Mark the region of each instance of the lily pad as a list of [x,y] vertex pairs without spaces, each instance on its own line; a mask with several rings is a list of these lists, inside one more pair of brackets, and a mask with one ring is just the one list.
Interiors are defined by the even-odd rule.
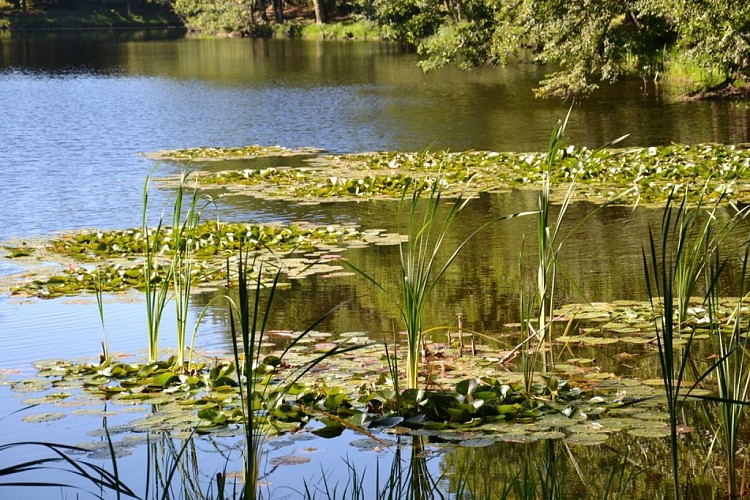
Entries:
[[309,457],[294,455],[286,455],[284,456],[274,457],[268,460],[269,465],[273,466],[292,465],[297,465],[311,462],[311,458]]
[[63,413],[41,413],[39,414],[27,415],[22,418],[22,421],[29,423],[41,423],[59,420],[67,416]]

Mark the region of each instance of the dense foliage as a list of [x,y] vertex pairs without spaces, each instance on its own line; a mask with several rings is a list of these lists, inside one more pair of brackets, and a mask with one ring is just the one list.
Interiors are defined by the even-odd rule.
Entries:
[[465,68],[488,64],[502,64],[528,57],[552,68],[537,90],[542,95],[586,94],[597,88],[597,81],[613,81],[628,71],[652,78],[658,76],[671,49],[683,51],[699,66],[719,71],[728,82],[744,86],[750,70],[750,7],[747,3],[694,0],[669,1],[663,0],[519,0],[509,1],[487,0],[378,0],[376,4],[378,17],[387,36],[416,46],[423,57],[421,64],[427,70],[453,63]]

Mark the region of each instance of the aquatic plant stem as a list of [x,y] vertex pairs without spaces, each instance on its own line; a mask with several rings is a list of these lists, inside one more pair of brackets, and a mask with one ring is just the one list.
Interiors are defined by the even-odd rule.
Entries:
[[200,221],[200,214],[197,208],[198,197],[197,192],[197,185],[193,190],[191,202],[185,215],[184,224],[182,220],[182,209],[185,185],[189,173],[183,172],[180,178],[180,184],[177,190],[173,211],[172,230],[172,251],[171,272],[176,310],[177,365],[183,368],[186,345],[187,331],[187,323],[191,290],[193,281],[193,249],[196,229]]
[[[747,321],[743,308],[745,307],[746,280],[750,255],[750,247],[746,242],[740,278],[740,291],[732,321],[732,329],[727,338],[720,325],[712,320],[710,324],[720,360],[716,367],[717,383],[720,400],[719,408],[727,462],[728,488],[730,498],[739,498],[741,494],[738,476],[737,456],[739,452],[739,435],[744,415],[744,408],[747,403],[748,393],[750,389],[750,368],[748,364],[748,352],[742,341],[743,323]],[[715,287],[708,300],[709,318],[713,318],[721,297]],[[723,263],[719,261],[718,251],[709,273],[713,276],[720,274],[723,269]]]
[[[680,487],[678,441],[678,409],[687,367],[691,364],[690,357],[695,328],[690,330],[681,355],[674,349],[674,341],[680,338],[681,320],[680,309],[683,305],[680,294],[692,289],[701,276],[705,277],[706,287],[704,303],[714,292],[724,264],[716,265],[708,276],[704,271],[711,255],[717,260],[718,240],[709,239],[714,218],[711,216],[706,224],[701,226],[696,213],[700,207],[692,209],[688,208],[684,198],[681,204],[673,211],[671,196],[664,209],[661,224],[661,233],[658,241],[650,227],[648,251],[644,248],[642,253],[647,289],[654,317],[654,327],[659,355],[660,368],[670,421],[670,440],[673,480],[673,492],[675,500],[680,498]],[[702,373],[692,385],[693,387],[719,366],[726,356],[721,356],[719,360]],[[709,323],[715,321],[709,315]],[[712,240],[710,246],[704,243]]]
[[147,317],[148,341],[148,350],[149,362],[154,362],[158,360],[158,339],[162,315],[168,301],[169,286],[171,275],[171,267],[166,272],[166,276],[160,276],[157,258],[160,252],[159,245],[162,228],[163,215],[160,219],[158,225],[152,234],[147,222],[148,197],[150,181],[150,173],[146,178],[143,191],[142,224],[142,235],[145,245],[144,280],[144,289]]

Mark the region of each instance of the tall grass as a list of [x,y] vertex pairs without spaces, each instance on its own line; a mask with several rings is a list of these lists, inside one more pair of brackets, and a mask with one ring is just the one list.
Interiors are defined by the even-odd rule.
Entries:
[[160,244],[162,233],[163,215],[154,231],[149,229],[147,216],[150,181],[150,173],[146,178],[143,191],[142,222],[142,235],[145,245],[144,268],[144,289],[147,319],[148,349],[149,362],[154,362],[158,360],[158,340],[162,316],[169,298],[169,290],[171,278],[171,267],[167,268],[165,275],[159,272],[158,256],[160,255]]
[[[420,346],[423,340],[423,314],[433,292],[443,276],[467,243],[487,226],[498,221],[533,213],[527,212],[498,217],[484,223],[458,244],[446,258],[441,259],[444,244],[453,224],[470,199],[461,194],[443,207],[443,181],[439,177],[424,185],[425,181],[407,183],[399,202],[398,214],[399,232],[407,234],[407,241],[399,245],[399,294],[391,294],[385,284],[377,281],[372,275],[349,262],[344,262],[355,271],[391,297],[397,297],[394,302],[403,320],[407,337],[406,390],[419,389]],[[405,230],[401,224],[406,224]]]
[[[202,207],[198,206],[199,198],[196,185],[193,189],[189,202],[185,208],[186,185],[189,173],[183,170],[175,195],[171,227],[165,227],[162,215],[156,228],[152,230],[148,227],[147,220],[150,174],[146,179],[143,192],[142,236],[145,243],[144,274],[144,290],[147,314],[149,349],[149,361],[153,362],[158,360],[158,341],[162,316],[168,302],[174,298],[176,314],[176,340],[177,345],[176,364],[183,370],[185,361],[190,297],[193,283],[195,236],[200,220],[200,210],[209,204],[210,200]],[[170,252],[169,264],[160,264],[160,258],[166,251]],[[193,342],[197,333],[197,323],[193,333]],[[206,310],[205,308],[197,322],[198,324]]]
[[[47,442],[18,442],[0,445],[0,455],[4,454],[17,455],[22,448],[30,448],[49,452],[49,455],[25,460],[0,468],[0,487],[38,487],[49,488],[60,492],[67,489],[80,490],[93,494],[83,486],[88,485],[108,495],[113,494],[119,499],[122,495],[133,498],[139,497],[113,473],[98,465],[90,462],[72,458],[72,454],[87,451],[79,447]],[[61,472],[71,477],[73,482],[68,482],[49,477],[52,471]],[[83,485],[75,485],[76,480],[83,480]]]
[[[716,366],[716,376],[719,399],[719,412],[727,461],[728,489],[731,498],[739,498],[741,494],[738,473],[739,469],[737,459],[740,449],[740,431],[744,416],[744,410],[748,402],[748,396],[750,389],[750,355],[741,336],[750,325],[745,308],[746,279],[750,254],[750,248],[746,244],[740,279],[739,295],[734,314],[730,319],[728,325],[732,328],[729,334],[724,332],[720,324],[714,321],[710,323],[716,349],[716,353],[720,361]],[[718,317],[717,311],[721,297],[715,286],[708,300],[710,318]],[[717,254],[711,267],[711,276],[720,275],[723,268]]]
[[175,298],[177,327],[176,331],[177,347],[177,363],[179,367],[183,368],[186,345],[189,304],[193,279],[193,254],[195,233],[200,220],[200,213],[197,206],[198,201],[197,188],[193,189],[191,200],[183,220],[182,218],[184,191],[188,173],[182,172],[180,179],[180,183],[176,193],[173,212],[171,239],[172,256],[170,272],[172,278],[174,299]]
[[[552,131],[548,147],[538,200],[538,208],[536,212],[537,260],[535,300],[528,300],[521,291],[521,329],[524,340],[521,345],[536,338],[536,345],[532,354],[524,350],[524,367],[525,383],[528,390],[531,386],[536,363],[539,352],[543,357],[542,367],[544,372],[552,371],[554,365],[553,352],[547,347],[552,345],[552,328],[555,318],[554,313],[559,257],[565,242],[602,210],[628,193],[629,189],[591,211],[567,231],[563,231],[563,225],[569,208],[574,198],[576,183],[575,175],[571,180],[560,204],[556,218],[552,220],[552,173],[565,153],[564,148],[566,141],[565,133],[572,110],[572,106],[565,117],[557,122]],[[628,137],[622,136],[594,150],[592,156],[600,155],[608,148]],[[520,256],[521,268],[521,276],[523,276],[524,251],[522,247]]]
[[105,319],[103,303],[103,297],[100,274],[97,269],[97,279],[96,296],[98,312],[103,334],[102,347],[102,354],[100,358],[100,364],[110,361],[109,342],[105,324]]
[[[726,261],[720,260],[718,252],[719,244],[736,222],[746,215],[747,211],[740,211],[718,231],[714,230],[716,209],[719,202],[705,214],[707,218],[704,223],[699,217],[703,211],[701,206],[689,208],[684,198],[678,207],[673,208],[673,196],[670,196],[663,213],[660,233],[656,235],[649,227],[649,245],[642,252],[647,289],[653,313],[660,368],[670,421],[670,440],[674,499],[680,498],[680,486],[678,440],[678,423],[680,404],[695,386],[715,370],[719,373],[720,385],[724,384],[724,395],[716,399],[722,406],[736,404],[735,395],[728,397],[732,390],[727,382],[738,375],[729,359],[733,351],[719,341],[719,359],[697,376],[696,381],[689,384],[686,377],[692,364],[691,351],[695,334],[695,325],[687,333],[681,334],[690,298],[699,282],[705,283],[702,300],[709,303],[709,323],[713,324],[717,320],[714,314],[718,291],[717,285]],[[678,338],[686,341],[684,347],[676,349],[674,343]],[[713,258],[713,266],[707,271]]]
[[[338,306],[321,316],[296,336],[275,360],[263,360],[262,345],[267,332],[269,319],[282,270],[277,266],[272,283],[266,286],[262,279],[264,262],[258,261],[258,268],[254,270],[255,261],[250,261],[249,252],[241,248],[237,259],[238,303],[229,299],[230,326],[234,359],[237,373],[245,441],[244,468],[244,481],[239,498],[254,500],[257,496],[263,443],[269,430],[270,422],[268,416],[284,399],[295,384],[313,368],[330,357],[352,351],[363,347],[356,345],[346,346],[338,344],[281,379],[272,377],[274,366],[278,366],[289,351],[331,314],[336,310]],[[251,281],[248,271],[257,273],[255,282]],[[269,296],[264,300],[262,296],[264,288]],[[227,275],[231,274],[230,265],[227,261]]]
[[[537,280],[537,299],[538,315],[536,331],[545,359],[544,365],[545,369],[551,368],[554,363],[551,351],[547,353],[543,346],[546,339],[551,344],[551,333],[554,310],[554,296],[557,273],[557,267],[558,257],[561,245],[558,241],[561,233],[561,226],[573,195],[575,183],[571,182],[562,203],[554,226],[550,228],[549,221],[552,204],[551,197],[551,171],[564,144],[564,134],[572,108],[565,118],[557,122],[551,135],[546,160],[546,168],[542,174],[542,186],[538,200],[537,223],[537,241],[538,257]],[[550,359],[546,359],[549,353]]]

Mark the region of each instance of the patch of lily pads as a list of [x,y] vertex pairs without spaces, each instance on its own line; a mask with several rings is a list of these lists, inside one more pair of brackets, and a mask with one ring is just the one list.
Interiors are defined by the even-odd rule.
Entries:
[[[443,151],[424,151],[420,152],[382,152],[346,155],[320,155],[308,160],[309,168],[234,169],[216,172],[199,172],[198,178],[204,187],[223,187],[235,192],[265,198],[279,198],[297,201],[323,201],[379,197],[392,198],[401,196],[404,186],[409,183],[427,187],[435,182],[442,182],[444,195],[456,195],[469,189],[473,192],[491,192],[534,187],[542,180],[546,168],[546,153],[521,153],[474,151],[457,152]],[[576,199],[607,201],[620,194],[620,203],[661,203],[672,193],[686,196],[690,202],[718,200],[721,195],[731,200],[748,201],[748,170],[750,166],[750,149],[743,146],[712,144],[685,145],[675,144],[666,146],[595,151],[584,147],[570,147],[562,151],[550,172],[553,184],[566,186],[573,180],[577,181]]]
[[170,150],[166,150],[147,154],[148,157],[158,161],[176,161],[180,162],[189,161],[212,161],[234,159],[244,159],[267,156],[288,156],[309,154],[321,151],[314,148],[306,148],[292,149],[280,146],[269,146],[251,145],[242,147],[200,147],[184,149]]
[[[316,273],[326,273],[330,275],[344,271],[343,267],[334,263],[341,256],[335,253],[350,246],[399,243],[404,238],[377,230],[360,231],[353,227],[326,226],[308,227],[297,225],[280,226],[208,221],[197,226],[194,238],[189,241],[191,260],[191,278],[194,283],[218,283],[227,280],[226,261],[234,259],[240,248],[271,257],[285,272],[289,278],[300,278]],[[108,231],[89,231],[53,238],[37,250],[37,258],[66,259],[70,263],[54,274],[45,276],[27,276],[26,282],[10,287],[13,293],[49,298],[78,294],[84,292],[117,292],[132,289],[142,290],[145,286],[146,272],[144,261],[146,246],[143,231],[139,229]],[[170,256],[174,253],[172,227],[162,227],[158,233],[152,231],[150,238],[156,238],[156,246],[160,249],[156,265],[158,269],[151,280],[158,280],[167,275]],[[272,281],[275,271],[274,266],[266,265],[262,282]]]
[[[580,377],[580,382],[551,375],[536,378],[530,389],[498,368],[481,376],[466,376],[475,369],[478,358],[488,358],[494,353],[482,347],[475,356],[460,356],[449,347],[442,348],[450,365],[447,373],[431,375],[424,390],[394,391],[393,381],[385,373],[382,346],[369,343],[360,331],[331,341],[362,346],[310,371],[303,382],[285,385],[288,375],[320,354],[315,343],[290,350],[281,362],[270,344],[267,355],[253,368],[257,386],[253,406],[264,428],[270,435],[304,431],[323,437],[335,437],[350,429],[362,429],[363,436],[381,433],[424,435],[466,447],[484,447],[498,441],[521,442],[560,438],[572,445],[593,445],[603,443],[611,433],[626,432],[643,437],[661,437],[664,415],[659,409],[660,402],[652,396],[640,396],[641,382],[610,376],[605,383]],[[69,401],[81,401],[72,414],[93,416],[124,415],[123,406],[135,408],[130,422],[115,430],[119,433],[148,433],[162,431],[183,435],[195,432],[217,436],[241,436],[243,419],[236,365],[230,360],[187,362],[180,367],[174,358],[151,363],[108,360],[100,364],[75,363],[62,360],[49,360],[36,363],[37,377],[14,383],[13,391],[42,393],[31,401],[41,409],[26,420],[40,423],[59,417]],[[316,332],[315,342],[332,337],[324,332]],[[366,439],[374,446],[382,446],[381,439]],[[342,372],[346,377],[332,376]]]

